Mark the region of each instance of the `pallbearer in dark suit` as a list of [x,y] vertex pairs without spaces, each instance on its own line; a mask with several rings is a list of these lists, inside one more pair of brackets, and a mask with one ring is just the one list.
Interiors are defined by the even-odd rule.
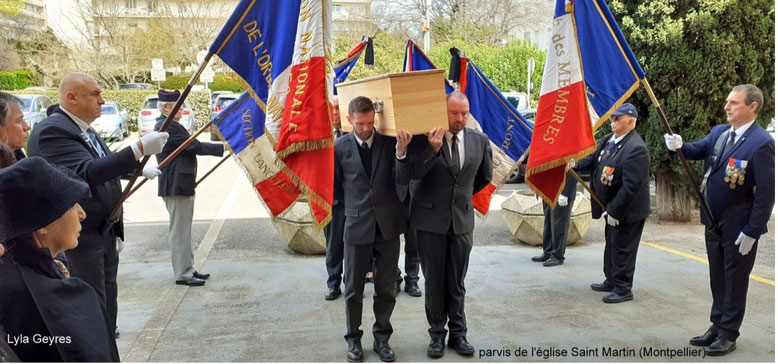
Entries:
[[[167,133],[150,133],[114,154],[90,126],[101,114],[101,106],[105,102],[101,95],[102,90],[91,76],[80,73],[71,73],[62,79],[59,89],[59,106],[32,131],[28,145],[28,155],[42,157],[52,164],[70,169],[89,185],[92,196],[82,199],[80,203],[86,213],[77,247],[64,253],[69,261],[71,275],[79,278],[93,286],[105,304],[113,327],[115,327],[117,311],[117,280],[118,264],[117,239],[124,239],[122,213],[117,214],[119,220],[106,231],[107,219],[121,196],[122,190],[119,177],[133,172],[142,156],[159,153],[169,137]],[[161,173],[156,167],[151,166],[143,169],[143,176],[152,180]]]
[[[665,135],[667,147],[672,151],[682,148],[685,157],[692,160],[705,159],[702,190],[716,224],[715,231],[707,230],[705,235],[713,300],[710,317],[712,325],[705,334],[692,338],[689,343],[696,346],[705,346],[705,353],[714,356],[724,355],[736,349],[736,342],[744,316],[749,277],[754,264],[758,242],[761,235],[767,232],[767,225],[774,204],[775,182],[774,178],[775,158],[775,141],[755,120],[764,102],[762,91],[753,84],[735,86],[727,98],[725,109],[730,125],[721,125],[714,127],[708,137],[693,143],[683,143],[680,135]],[[702,211],[701,222],[707,226],[711,225]]]
[[591,288],[596,291],[612,292],[602,298],[605,303],[618,303],[633,299],[632,286],[638,248],[646,219],[650,213],[649,176],[650,155],[642,139],[635,130],[637,119],[637,109],[631,104],[625,103],[614,112],[611,118],[612,134],[607,135],[599,141],[597,151],[578,162],[577,169],[592,171],[590,184],[593,190],[606,206],[606,211],[592,198],[592,216],[596,219],[603,215],[606,219],[604,265],[605,282],[592,284]]
[[[332,218],[329,224],[324,228],[324,232],[326,241],[326,256],[325,261],[328,277],[327,282],[328,290],[325,296],[325,300],[334,300],[341,295],[342,292],[340,288],[343,271],[343,232],[345,220],[342,187],[334,186],[333,195]],[[332,100],[333,110],[332,109],[333,135],[337,139],[345,135],[341,127],[339,104],[338,97],[334,96]]]
[[401,177],[398,165],[406,165],[405,150],[412,137],[407,132],[399,131],[397,139],[378,134],[374,129],[374,111],[372,102],[367,97],[356,97],[349,103],[348,118],[353,127],[353,132],[337,140],[335,150],[334,187],[343,190],[345,219],[344,234],[344,272],[347,332],[345,338],[348,343],[347,359],[351,362],[359,362],[364,359],[361,344],[361,330],[363,294],[366,274],[369,269],[372,254],[375,268],[373,308],[376,320],[372,330],[374,338],[373,348],[382,361],[394,361],[395,356],[388,342],[393,330],[389,321],[395,304],[394,283],[399,255],[399,234],[404,232],[407,224],[400,196],[406,196],[407,175]]
[[490,183],[492,175],[492,151],[487,135],[472,129],[465,128],[469,114],[469,101],[463,93],[454,91],[447,96],[448,121],[449,129],[435,128],[426,136],[415,136],[409,148],[411,178],[418,181],[411,203],[410,226],[417,231],[417,241],[422,270],[425,278],[425,307],[431,339],[427,352],[430,357],[441,357],[444,353],[444,341],[447,334],[446,323],[450,334],[448,345],[463,355],[472,355],[475,349],[466,341],[467,327],[464,309],[465,297],[465,278],[473,243],[474,214],[472,196]]
[[[175,282],[180,285],[197,286],[203,286],[206,279],[210,278],[210,274],[197,272],[194,268],[194,256],[192,248],[191,236],[197,168],[197,155],[223,156],[224,146],[220,143],[205,143],[195,140],[176,157],[164,168],[158,182],[158,195],[162,197],[169,213],[169,233],[171,248],[171,257]],[[180,108],[167,130],[170,136],[164,148],[156,157],[158,164],[164,160],[190,137],[185,127],[178,122],[183,114]],[[158,105],[160,112],[154,130],[159,131],[180,95],[178,90],[171,92],[158,90]]]

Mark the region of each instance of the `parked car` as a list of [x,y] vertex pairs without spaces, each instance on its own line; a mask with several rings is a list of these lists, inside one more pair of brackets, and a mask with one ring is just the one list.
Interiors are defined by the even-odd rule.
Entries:
[[[214,121],[215,117],[222,111],[226,108],[241,95],[230,92],[229,94],[221,94],[217,97],[211,110],[211,121]],[[210,139],[213,141],[219,140],[216,131],[216,126],[212,124],[209,129],[210,129]]]
[[41,95],[19,94],[21,95],[15,95],[23,101],[22,109],[25,121],[31,128],[34,128],[36,124],[46,118],[46,110],[52,103],[48,96]]
[[508,92],[503,92],[503,94],[506,98],[516,109],[521,111],[524,110],[529,109],[529,101],[527,97],[526,93],[514,92],[513,90]]
[[209,107],[211,110],[214,106],[218,97],[222,95],[228,94],[232,94],[234,92],[228,91],[213,91],[210,96],[210,100]]
[[[138,120],[138,129],[140,136],[143,136],[154,130],[157,118],[160,114],[157,104],[158,100],[158,95],[150,95],[147,96],[144,104],[139,113]],[[179,121],[187,130],[190,134],[194,130],[195,124],[195,118],[193,112],[185,100],[182,106],[182,116]]]
[[120,84],[119,87],[120,90],[138,90],[155,89],[155,86],[151,84],[147,83],[128,83],[126,84]]
[[127,111],[120,108],[116,102],[109,101],[102,105],[101,116],[94,121],[90,126],[105,140],[123,140],[123,138],[129,136],[129,116]]
[[59,90],[55,87],[36,86],[32,86],[24,89],[26,91],[56,91]]

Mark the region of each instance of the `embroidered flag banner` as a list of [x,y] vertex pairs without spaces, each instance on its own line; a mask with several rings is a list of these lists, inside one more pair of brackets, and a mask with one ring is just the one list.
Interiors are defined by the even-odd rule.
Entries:
[[296,200],[300,192],[288,176],[281,172],[284,168],[283,162],[277,161],[274,144],[269,136],[265,131],[265,114],[249,92],[245,92],[215,117],[214,122],[222,139],[227,143],[226,147],[232,151],[240,165],[270,211],[275,216],[279,215],[291,204]]
[[550,44],[546,60],[537,113],[525,178],[526,183],[546,202],[554,207],[564,185],[569,162],[583,158],[597,149],[592,132],[609,118],[613,111],[631,95],[645,76],[604,1],[598,0],[557,0]]
[[247,82],[249,94],[265,115],[264,131],[269,143],[273,145],[283,176],[274,177],[276,181],[288,179],[299,192],[303,194],[309,203],[316,227],[321,228],[329,222],[332,202],[333,144],[329,102],[332,92],[332,75],[330,31],[330,7],[321,2],[306,0],[273,1],[267,0],[242,0],[209,50],[218,56]]

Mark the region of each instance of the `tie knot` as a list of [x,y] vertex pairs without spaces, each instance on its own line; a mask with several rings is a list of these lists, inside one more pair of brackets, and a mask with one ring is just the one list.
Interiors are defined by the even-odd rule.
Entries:
[[731,131],[730,134],[731,139],[733,139],[733,141],[736,137],[736,133],[735,131]]
[[363,141],[361,145],[361,147],[365,149],[369,149],[369,146],[367,142],[365,141]]

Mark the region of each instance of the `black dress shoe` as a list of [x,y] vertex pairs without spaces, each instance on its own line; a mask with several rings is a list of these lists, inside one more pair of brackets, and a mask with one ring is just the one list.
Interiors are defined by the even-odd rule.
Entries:
[[373,350],[379,355],[379,359],[384,362],[391,362],[395,361],[395,355],[392,349],[387,342],[380,342],[374,341]]
[[335,287],[331,287],[325,295],[325,300],[334,300],[340,296],[342,292],[339,288]]
[[590,286],[592,290],[597,291],[605,292],[609,292],[613,290],[613,286],[603,283],[594,283]]
[[208,273],[200,273],[196,271],[194,272],[193,272],[192,276],[199,279],[206,280],[210,278],[212,276]]
[[416,297],[420,297],[422,296],[422,292],[420,288],[417,283],[407,283],[406,281],[405,290],[410,296]]
[[348,345],[347,360],[349,362],[362,362],[364,358],[362,346],[360,341],[349,341]]
[[448,346],[455,349],[458,354],[463,355],[474,355],[474,347],[468,343],[465,337],[458,337],[449,339]]
[[690,339],[690,344],[694,346],[702,346],[704,347],[709,346],[715,341],[717,337],[717,333],[714,333],[710,328],[707,332],[700,336],[696,336]]
[[564,260],[560,260],[553,256],[550,256],[549,258],[542,263],[544,267],[548,267],[560,265],[564,263]]
[[537,256],[535,256],[531,257],[531,261],[536,262],[543,262],[547,260],[551,255],[549,254],[545,254],[544,252],[544,254]]
[[442,357],[444,354],[444,338],[432,338],[428,346],[427,350],[427,354],[429,357],[438,358]]
[[177,285],[198,286],[203,286],[205,283],[205,281],[196,277],[192,276],[184,280],[177,280],[176,283]]
[[115,339],[118,339],[120,337],[120,333],[117,327],[115,330],[115,335],[114,333]]
[[399,282],[395,282],[394,289],[394,296],[397,297],[401,291],[401,282],[403,281],[397,281]]
[[619,303],[627,301],[633,300],[633,295],[631,291],[623,295],[620,295],[614,292],[602,298],[602,300],[606,303]]
[[717,338],[711,345],[707,346],[704,350],[707,355],[712,356],[722,356],[728,354],[736,349],[736,343],[723,338]]

